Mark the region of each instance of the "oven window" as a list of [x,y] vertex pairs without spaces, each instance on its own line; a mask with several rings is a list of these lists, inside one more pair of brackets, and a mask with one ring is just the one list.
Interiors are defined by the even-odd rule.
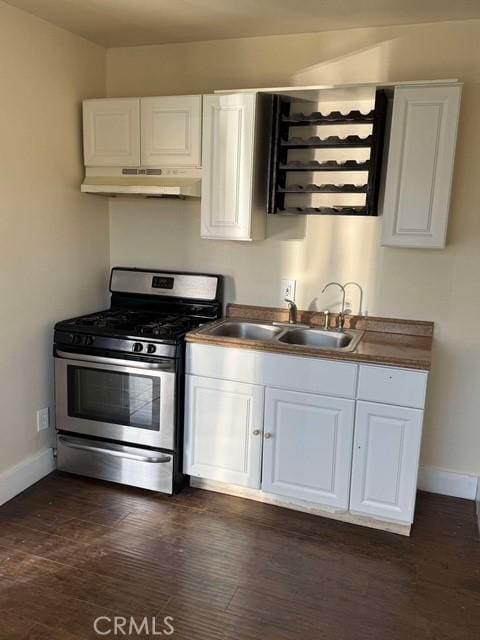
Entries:
[[68,365],[68,416],[150,430],[159,430],[160,402],[160,378],[144,375],[139,375]]

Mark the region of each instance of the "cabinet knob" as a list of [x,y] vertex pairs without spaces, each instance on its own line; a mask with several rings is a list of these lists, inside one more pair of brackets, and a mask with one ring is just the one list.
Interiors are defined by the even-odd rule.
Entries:
[[256,436],[260,435],[261,431],[259,429],[255,429],[254,431],[253,429],[253,435]]
[[270,439],[272,436],[272,434],[268,432],[266,432],[264,436],[266,440],[267,439]]

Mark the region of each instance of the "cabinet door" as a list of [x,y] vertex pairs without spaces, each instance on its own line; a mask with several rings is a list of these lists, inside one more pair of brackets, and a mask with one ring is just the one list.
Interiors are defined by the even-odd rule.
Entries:
[[348,510],[355,401],[273,389],[266,389],[262,489],[268,492],[304,500],[344,510]]
[[442,248],[446,243],[446,238],[461,92],[461,85],[441,86],[399,87],[395,89],[390,140],[383,209],[383,245],[403,247]]
[[140,163],[140,102],[138,98],[122,98],[118,99],[104,99],[84,100],[83,105],[84,160],[86,166],[96,167],[107,166],[138,167]]
[[263,387],[249,384],[186,375],[185,437],[184,470],[188,475],[254,488],[260,488],[262,443],[264,391]]
[[143,166],[168,167],[199,167],[201,162],[201,130],[202,96],[176,96],[141,98],[141,160]]
[[206,238],[241,240],[252,240],[252,198],[254,159],[254,142],[256,99],[256,94],[204,95],[203,138],[203,168],[201,214],[201,237]]
[[412,523],[415,501],[423,416],[421,410],[358,401],[356,413],[350,511],[404,523]]

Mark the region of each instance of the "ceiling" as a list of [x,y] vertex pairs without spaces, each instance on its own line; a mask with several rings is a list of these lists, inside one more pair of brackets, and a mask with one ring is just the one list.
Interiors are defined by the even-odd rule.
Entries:
[[365,27],[480,18],[480,0],[474,0],[5,0],[10,4],[106,47],[132,46],[292,33],[299,33]]

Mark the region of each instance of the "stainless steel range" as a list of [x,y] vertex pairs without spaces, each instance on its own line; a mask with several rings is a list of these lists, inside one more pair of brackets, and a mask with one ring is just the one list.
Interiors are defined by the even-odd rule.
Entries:
[[184,336],[187,331],[221,316],[222,276],[162,271],[149,271],[115,267],[110,275],[111,306],[108,310],[56,323],[54,339],[57,445],[57,465],[60,470],[160,491],[171,494],[181,488],[183,480],[181,471],[183,428],[184,366]]

